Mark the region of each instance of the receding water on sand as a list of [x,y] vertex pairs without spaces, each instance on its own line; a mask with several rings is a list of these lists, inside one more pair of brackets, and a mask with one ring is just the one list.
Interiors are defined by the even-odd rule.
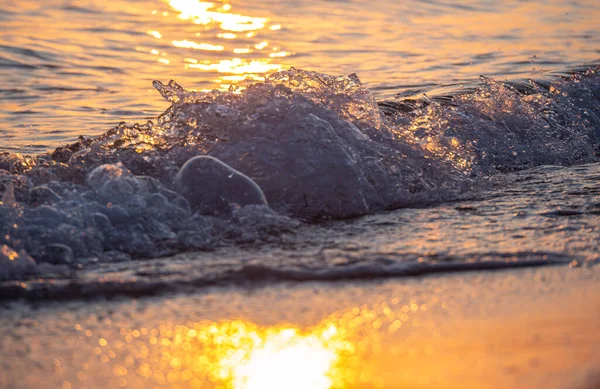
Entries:
[[598,321],[600,284],[598,268],[568,268],[547,267],[527,270],[434,276],[424,278],[370,282],[274,284],[267,288],[210,288],[198,293],[91,302],[46,302],[42,304],[2,303],[0,321],[0,342],[3,352],[11,357],[2,359],[1,386],[15,389],[45,387],[96,388],[117,387],[270,389],[281,388],[507,388],[594,389],[599,384],[598,347],[600,339],[595,325]]

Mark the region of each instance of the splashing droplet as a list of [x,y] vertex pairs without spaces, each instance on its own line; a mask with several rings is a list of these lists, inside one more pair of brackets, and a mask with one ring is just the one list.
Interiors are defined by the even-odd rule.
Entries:
[[162,96],[168,101],[173,103],[177,103],[181,101],[181,98],[185,91],[181,86],[171,79],[167,85],[162,84],[159,80],[153,81],[153,85]]

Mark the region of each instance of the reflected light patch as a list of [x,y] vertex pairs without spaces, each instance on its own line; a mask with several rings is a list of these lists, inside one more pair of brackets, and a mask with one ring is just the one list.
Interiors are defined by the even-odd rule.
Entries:
[[237,35],[233,33],[221,33],[217,35],[219,38],[228,39],[236,39],[237,37]]
[[153,30],[149,30],[148,32],[147,30],[147,34],[152,36],[158,39],[160,39],[162,38],[162,34],[158,31]]
[[[6,245],[2,245],[0,249],[0,253],[5,257],[6,257],[11,261],[13,261],[18,258],[18,256],[17,252],[16,252]],[[2,204],[1,200],[0,203],[1,204]]]
[[264,41],[262,42],[261,42],[255,45],[255,47],[256,49],[261,50],[267,47],[268,46],[268,42]]
[[193,41],[186,40],[178,41],[172,41],[173,46],[181,48],[190,48],[198,50],[213,51],[223,51],[224,47],[220,45],[214,45],[207,43],[197,43]]
[[336,358],[336,349],[328,348],[319,337],[313,334],[306,336],[300,336],[295,329],[288,329],[268,336],[255,348],[251,350],[246,361],[233,365],[233,388],[238,389],[277,389],[281,388],[298,389],[329,389],[332,385],[332,379],[328,374]]
[[[187,381],[189,387],[205,388],[209,381],[212,387],[227,389],[321,389],[342,388],[349,378],[345,359],[354,352],[354,346],[344,337],[345,332],[339,330],[334,323],[326,322],[308,331],[291,326],[261,327],[251,322],[238,320],[221,322],[202,322],[185,325],[173,325],[166,323],[156,328],[146,330],[144,335],[137,330],[122,330],[123,340],[134,347],[128,348],[129,361],[137,361],[134,368],[139,376],[150,378],[165,377],[172,385]],[[123,373],[119,370],[115,375]]]
[[190,20],[197,24],[206,25],[213,23],[219,23],[221,29],[226,31],[241,32],[258,30],[263,29],[268,21],[267,18],[254,17],[235,14],[227,13],[232,7],[228,5],[224,5],[220,10],[215,8],[215,3],[190,0],[169,0],[169,5],[174,9],[180,12],[179,17],[186,20]]
[[245,61],[239,58],[235,58],[231,60],[222,60],[216,63],[208,63],[190,64],[188,67],[208,71],[215,71],[221,73],[241,74],[250,73],[255,73],[264,74],[270,72],[274,72],[282,69],[282,65],[276,64],[272,64],[267,61],[261,60],[254,60],[250,62]]
[[272,58],[279,58],[288,56],[291,53],[285,52],[273,52],[275,53],[271,53],[268,55]]
[[235,82],[240,82],[245,80],[249,77],[256,76],[254,75],[247,74],[243,75],[235,75],[225,76],[221,76],[221,78],[217,80],[214,80],[214,82],[220,83],[224,81]]

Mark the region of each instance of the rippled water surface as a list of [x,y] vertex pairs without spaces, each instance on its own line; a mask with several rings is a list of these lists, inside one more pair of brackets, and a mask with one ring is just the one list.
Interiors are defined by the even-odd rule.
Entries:
[[501,78],[540,76],[580,63],[597,60],[600,55],[600,4],[593,0],[571,1],[504,1],[471,0],[467,2],[439,1],[386,1],[375,4],[358,0],[336,1],[246,1],[202,2],[194,0],[120,0],[108,2],[95,0],[26,1],[0,3],[0,150],[31,152],[48,150],[82,135],[98,135],[122,120],[132,123],[154,117],[167,107],[151,86],[151,81],[175,79],[186,87],[196,89],[227,89],[231,85],[245,85],[246,80],[259,80],[269,73],[294,66],[331,74],[357,73],[378,98],[423,92],[442,84],[462,84],[475,80],[479,74]]

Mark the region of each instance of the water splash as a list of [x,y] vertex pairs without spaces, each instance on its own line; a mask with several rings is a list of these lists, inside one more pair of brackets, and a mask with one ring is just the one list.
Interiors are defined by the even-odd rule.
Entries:
[[[531,82],[527,87],[484,79],[473,93],[434,99],[425,97],[419,100],[378,103],[355,75],[336,77],[294,69],[280,72],[240,92],[190,92],[173,81],[165,85],[157,81],[153,85],[171,105],[155,122],[132,126],[122,123],[95,139],[80,138],[78,142],[35,157],[7,153],[0,155],[0,183],[4,197],[0,212],[0,243],[17,252],[24,250],[41,263],[68,264],[73,256],[78,264],[118,261],[167,255],[186,250],[209,250],[222,244],[267,241],[293,230],[301,219],[345,218],[411,204],[423,205],[452,198],[473,185],[472,178],[545,164],[572,164],[597,160],[600,138],[600,79],[597,67],[545,85]],[[246,205],[224,195],[224,207],[218,216],[207,214],[196,204],[190,208],[190,199],[174,181],[184,163],[200,155],[215,157],[253,182],[266,198],[260,205]],[[227,182],[228,177],[213,176],[214,180]]]

